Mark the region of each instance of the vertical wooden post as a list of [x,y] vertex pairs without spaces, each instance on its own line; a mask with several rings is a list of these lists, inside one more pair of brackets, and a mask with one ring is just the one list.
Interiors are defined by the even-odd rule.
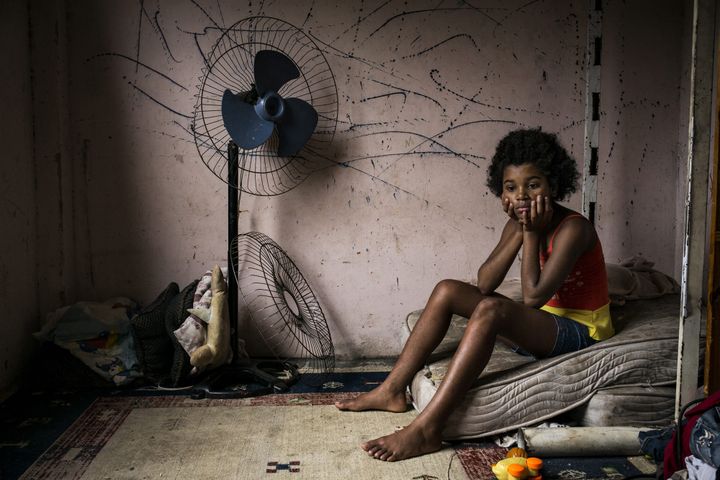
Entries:
[[[720,49],[718,45],[718,27],[720,27],[720,18],[716,18],[716,36],[714,56],[716,62],[714,71],[715,75],[714,81],[712,131],[711,185],[710,218],[710,236],[708,265],[710,269],[708,276],[706,338],[704,378],[704,392],[706,396],[720,389],[720,252],[718,248],[720,244],[720,234],[718,230],[720,223],[720,209],[718,209],[718,191],[720,187],[719,165],[720,147]],[[715,14],[720,16],[720,10]]]
[[677,419],[681,407],[697,396],[699,363],[700,329],[705,325],[707,264],[709,168],[711,161],[712,101],[715,46],[716,0],[695,0],[693,4],[692,47],[690,75],[690,106],[688,131],[687,194],[685,205],[685,228],[681,285],[681,307],[679,331],[677,381],[675,413]]

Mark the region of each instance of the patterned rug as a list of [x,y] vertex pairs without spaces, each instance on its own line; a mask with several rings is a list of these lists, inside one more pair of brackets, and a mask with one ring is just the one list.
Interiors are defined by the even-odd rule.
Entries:
[[194,400],[184,396],[103,397],[96,400],[24,474],[22,479],[126,479],[147,478],[260,479],[264,478],[321,479],[474,479],[492,478],[490,464],[505,456],[505,450],[492,444],[445,448],[433,454],[401,462],[388,463],[372,459],[359,448],[359,443],[406,425],[417,414],[413,411],[402,414],[379,412],[340,412],[332,405],[334,401],[357,394],[345,393],[280,394],[242,399],[223,400],[215,399]]
[[[370,459],[358,446],[364,441],[385,434],[410,422],[416,412],[402,414],[338,412],[332,404],[338,399],[352,397],[381,383],[387,371],[334,372],[330,377],[307,374],[285,394],[230,400],[193,400],[185,393],[172,394],[160,391],[110,392],[106,391],[36,390],[17,395],[0,405],[0,480],[27,479],[250,478],[254,479],[353,478],[431,480],[492,478],[490,466],[505,455],[506,450],[489,442],[452,444],[435,454],[412,460],[391,464]],[[655,471],[655,466],[641,457],[596,457],[592,458],[546,458],[543,473],[544,479],[621,479]]]

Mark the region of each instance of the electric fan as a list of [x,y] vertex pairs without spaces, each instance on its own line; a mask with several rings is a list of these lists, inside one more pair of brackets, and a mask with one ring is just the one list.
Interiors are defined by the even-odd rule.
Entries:
[[[228,276],[228,295],[233,352],[236,353],[238,330],[237,292],[243,297],[252,324],[266,346],[280,363],[260,362],[254,367],[234,365],[197,389],[196,396],[244,396],[227,378],[236,374],[243,378],[249,373],[265,381],[276,391],[285,389],[298,377],[290,361],[306,360],[309,372],[330,373],[334,366],[334,350],[328,326],[320,305],[297,267],[283,250],[267,236],[258,232],[249,232],[238,236],[238,206],[242,192],[263,196],[278,195],[294,188],[325,161],[322,153],[331,144],[337,124],[337,90],[334,77],[323,54],[314,42],[299,29],[281,20],[268,17],[252,17],[240,21],[222,32],[206,60],[194,114],[193,129],[196,146],[205,165],[228,186],[228,262],[234,274]],[[214,382],[221,390],[208,385]]]

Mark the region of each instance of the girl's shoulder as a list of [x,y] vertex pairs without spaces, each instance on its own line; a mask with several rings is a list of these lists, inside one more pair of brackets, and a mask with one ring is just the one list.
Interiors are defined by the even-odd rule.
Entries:
[[588,226],[594,229],[592,223],[583,215],[577,212],[568,209],[561,218],[558,223],[558,227],[559,227],[566,223],[578,225]]
[[567,208],[563,215],[559,220],[552,234],[553,240],[560,232],[571,235],[578,240],[582,239],[590,243],[594,244],[597,239],[597,234],[591,221],[581,214]]
[[578,223],[587,225],[592,226],[592,223],[585,216],[578,212],[563,206],[559,210],[560,215],[556,226],[559,226],[567,222],[572,222],[578,224]]

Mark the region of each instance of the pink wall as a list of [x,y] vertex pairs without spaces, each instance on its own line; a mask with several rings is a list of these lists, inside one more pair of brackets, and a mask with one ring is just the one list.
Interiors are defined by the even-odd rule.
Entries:
[[601,154],[599,165],[598,224],[608,262],[640,254],[655,262],[657,268],[680,279],[682,222],[677,219],[684,218],[684,195],[686,191],[686,175],[688,95],[686,80],[689,76],[685,63],[689,65],[689,46],[688,13],[683,11],[683,2],[665,2],[662,9],[640,4],[632,6],[617,2],[607,2],[604,16],[602,89]]
[[34,187],[35,173],[33,142],[33,125],[28,36],[28,10],[24,2],[3,2],[0,11],[2,26],[0,30],[0,55],[9,67],[5,71],[3,87],[0,92],[0,103],[4,112],[0,119],[0,143],[4,146],[0,157],[0,270],[0,310],[2,314],[0,342],[0,399],[7,394],[30,357],[35,343],[29,335],[39,327],[39,310],[37,305],[36,240],[36,219],[37,209],[36,192]]
[[[500,136],[519,126],[538,126],[557,133],[576,158],[582,154],[584,107],[586,2],[364,2],[192,2],[146,1],[142,12],[138,4],[95,0],[69,2],[59,22],[67,51],[45,53],[44,61],[56,65],[59,76],[38,80],[42,88],[60,93],[53,121],[67,112],[67,137],[52,128],[54,150],[69,152],[61,160],[72,187],[59,192],[71,212],[72,237],[62,240],[62,258],[72,260],[59,276],[48,278],[54,290],[67,292],[75,299],[98,299],[124,294],[148,303],[170,280],[185,284],[225,257],[225,187],[200,161],[190,128],[199,77],[218,30],[251,15],[274,16],[301,28],[323,51],[337,82],[339,102],[332,161],[345,163],[320,170],[292,191],[276,197],[243,196],[240,230],[261,230],[279,243],[302,270],[327,315],[339,357],[391,356],[399,353],[401,324],[408,311],[421,307],[434,284],[443,277],[470,280],[495,243],[504,217],[497,201],[484,188],[486,166]],[[605,7],[598,227],[609,262],[641,253],[669,274],[679,270],[675,215],[678,165],[683,164],[680,95],[684,38],[682,6],[676,2],[606,2]],[[44,311],[60,302],[45,297]],[[579,192],[567,202],[579,209]],[[38,18],[36,24],[52,25],[52,19]]]

